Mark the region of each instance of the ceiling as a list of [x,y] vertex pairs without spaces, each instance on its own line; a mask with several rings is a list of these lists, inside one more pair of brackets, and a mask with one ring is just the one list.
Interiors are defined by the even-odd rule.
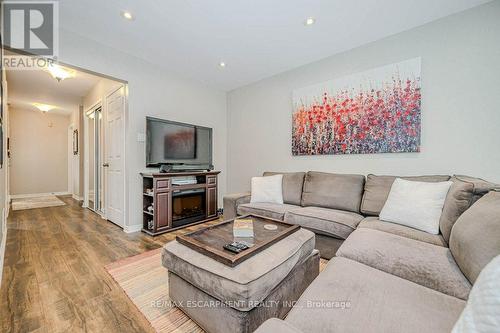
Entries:
[[[277,0],[88,0],[82,1],[60,0],[60,24],[62,29],[74,32],[180,74],[206,83],[224,90],[229,90],[329,56],[485,3],[490,0]],[[119,14],[123,10],[129,10],[136,18],[132,21],[127,21]],[[303,25],[305,18],[316,17],[316,24],[309,26]],[[218,65],[222,60],[228,65],[222,69]]]
[[96,85],[101,78],[97,76],[77,71],[75,77],[59,82],[51,76],[48,72],[41,70],[7,70],[8,94],[8,102],[12,108],[27,108],[39,111],[32,103],[39,103],[51,105],[58,107],[48,112],[59,114],[68,115],[80,105],[82,101],[82,97],[86,96],[92,87]]

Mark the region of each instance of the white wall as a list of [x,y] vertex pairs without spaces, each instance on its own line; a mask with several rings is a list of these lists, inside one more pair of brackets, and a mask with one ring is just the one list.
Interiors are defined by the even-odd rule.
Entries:
[[137,133],[145,133],[145,116],[149,115],[179,121],[211,127],[214,129],[214,165],[217,170],[222,170],[219,185],[219,199],[226,190],[227,159],[226,144],[227,131],[226,96],[225,92],[213,89],[200,83],[184,79],[140,59],[100,44],[75,34],[62,30],[60,34],[60,60],[65,63],[77,66],[128,81],[129,101],[128,136],[126,140],[126,164],[129,173],[128,192],[128,219],[125,230],[132,230],[142,225],[142,180],[138,172],[145,171],[145,143],[137,141]]
[[10,138],[11,150],[10,195],[20,195],[57,192],[68,192],[68,127],[70,123],[70,117],[64,115],[49,113],[44,113],[30,109],[10,108]]
[[[370,44],[290,71],[232,91],[228,95],[228,185],[229,191],[240,191],[248,189],[250,177],[261,174],[265,170],[287,171],[304,170],[314,170],[345,173],[378,174],[468,174],[500,182],[500,134],[500,0],[491,3]],[[298,88],[418,56],[422,57],[422,153],[295,157],[291,155],[291,133],[292,91]]]
[[108,95],[116,90],[124,84],[111,80],[103,78],[95,85],[83,99],[83,108],[84,112],[86,112],[97,103],[101,102],[104,107],[105,99]]

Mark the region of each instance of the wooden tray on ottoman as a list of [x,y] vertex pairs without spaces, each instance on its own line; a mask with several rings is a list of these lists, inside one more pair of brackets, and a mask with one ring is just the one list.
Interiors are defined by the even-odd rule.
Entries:
[[[223,246],[234,241],[233,230],[234,219],[230,220],[202,229],[176,237],[177,241],[182,244],[226,265],[233,267],[300,229],[300,226],[287,223],[270,218],[253,215],[247,215],[236,218],[239,219],[251,219],[253,222],[253,230],[254,234],[253,241],[253,246],[237,254],[224,249]],[[263,227],[269,224],[278,226],[276,230],[268,230]]]

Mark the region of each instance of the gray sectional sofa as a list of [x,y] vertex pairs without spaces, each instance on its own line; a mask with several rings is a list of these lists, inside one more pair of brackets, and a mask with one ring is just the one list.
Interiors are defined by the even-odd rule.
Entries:
[[[464,307],[471,289],[481,270],[491,259],[500,254],[500,197],[499,186],[480,179],[463,176],[424,176],[407,178],[422,181],[445,181],[450,179],[454,182],[447,196],[440,222],[440,235],[435,235],[400,225],[379,220],[378,216],[390,191],[395,176],[375,176],[337,175],[314,172],[285,174],[283,181],[285,205],[251,204],[247,195],[232,195],[225,198],[225,214],[255,214],[281,218],[314,231],[317,236],[316,248],[327,253],[327,257],[333,257],[325,268],[306,290],[284,321],[277,319],[268,320],[258,329],[258,333],[273,332],[450,332]],[[305,181],[299,192],[300,174]],[[297,193],[301,193],[299,205]]]
[[[224,197],[224,218],[232,218],[238,215],[253,214],[273,218],[300,225],[316,233],[316,245],[323,258],[331,258],[344,239],[351,233],[364,218],[361,214],[360,209],[365,180],[363,175],[343,175],[318,172],[298,172],[296,173],[283,173],[283,194],[284,204],[262,203],[250,203],[250,193],[228,195]],[[265,172],[264,177],[276,174],[275,172]],[[332,187],[338,190],[332,191]]]
[[[332,258],[344,240],[357,228],[369,228],[387,232],[437,245],[447,246],[452,225],[460,215],[475,201],[490,190],[499,186],[477,178],[462,176],[451,176],[440,175],[428,176],[400,177],[409,180],[432,182],[447,181],[451,179],[454,183],[447,198],[440,223],[441,235],[434,235],[401,225],[380,221],[377,217],[384,205],[396,176],[350,175],[310,171],[308,172],[283,173],[283,194],[284,204],[262,203],[250,203],[250,193],[231,194],[224,197],[224,217],[228,219],[240,215],[253,214],[278,219],[301,226],[315,232],[316,236],[316,246],[322,257],[328,259]],[[265,172],[264,176],[278,174],[275,172]]]

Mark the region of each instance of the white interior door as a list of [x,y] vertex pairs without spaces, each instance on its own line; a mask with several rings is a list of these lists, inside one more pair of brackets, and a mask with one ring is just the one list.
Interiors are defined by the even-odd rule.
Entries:
[[124,88],[122,87],[107,97],[106,102],[105,133],[105,158],[103,166],[105,166],[105,184],[106,198],[105,202],[107,219],[120,226],[124,227],[124,216],[125,204],[124,185],[125,181],[124,176],[124,150],[125,134],[124,130],[125,122],[125,97]]

